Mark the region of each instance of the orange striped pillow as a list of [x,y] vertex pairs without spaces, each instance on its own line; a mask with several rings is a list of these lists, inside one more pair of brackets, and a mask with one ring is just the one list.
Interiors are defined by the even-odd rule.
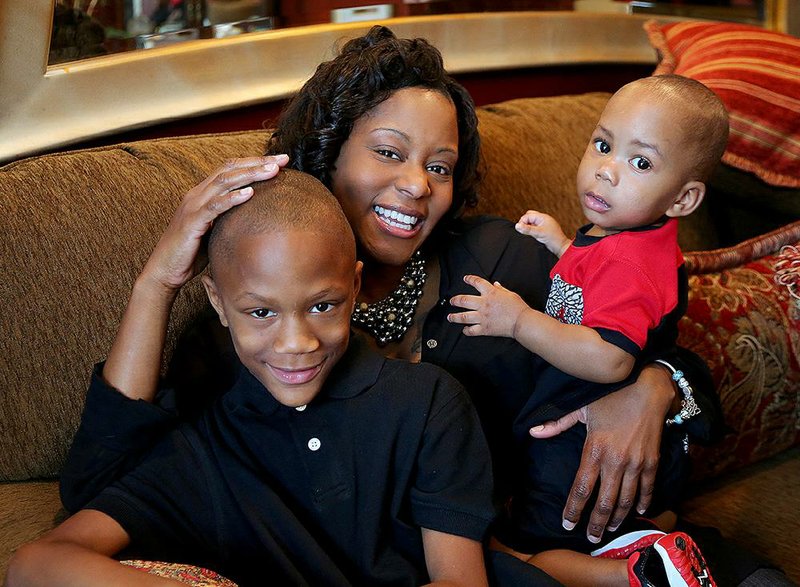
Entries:
[[666,24],[649,21],[644,25],[651,43],[660,55],[661,61],[653,74],[675,73],[701,81],[719,96],[729,111],[731,135],[722,161],[732,166],[753,173],[769,184],[785,187],[800,187],[800,39],[754,26],[728,23],[689,21]]

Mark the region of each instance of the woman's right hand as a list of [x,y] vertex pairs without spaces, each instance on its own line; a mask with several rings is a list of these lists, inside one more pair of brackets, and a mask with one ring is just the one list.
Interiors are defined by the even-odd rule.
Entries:
[[196,186],[186,193],[142,271],[142,277],[168,292],[176,292],[203,269],[207,260],[200,257],[202,239],[210,229],[215,219],[231,208],[248,200],[253,194],[252,188],[246,186],[254,182],[273,178],[289,160],[287,155],[244,158],[229,160]]

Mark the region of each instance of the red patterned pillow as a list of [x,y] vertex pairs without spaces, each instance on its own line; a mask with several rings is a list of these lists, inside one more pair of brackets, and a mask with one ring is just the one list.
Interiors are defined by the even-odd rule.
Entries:
[[645,25],[650,41],[662,58],[654,74],[673,73],[696,79],[715,91],[729,110],[731,134],[723,162],[756,175],[769,184],[785,187],[800,187],[800,39],[753,26],[728,23],[691,21],[664,24],[649,20]]
[[800,272],[800,221],[727,249],[686,253],[686,262],[690,277],[689,307],[680,324],[679,344],[699,354],[708,363],[714,379],[726,422],[734,432],[712,447],[693,447],[696,478],[709,478],[771,456],[800,443]]

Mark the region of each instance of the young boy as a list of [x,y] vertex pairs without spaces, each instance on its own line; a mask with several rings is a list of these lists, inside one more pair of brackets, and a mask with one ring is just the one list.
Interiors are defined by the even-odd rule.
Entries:
[[[552,283],[544,314],[529,307],[516,294],[477,276],[467,275],[464,281],[477,289],[478,296],[456,296],[451,303],[469,311],[450,315],[451,321],[466,324],[464,334],[512,337],[546,361],[526,407],[517,420],[517,434],[528,452],[528,467],[511,506],[510,523],[500,526],[499,540],[516,553],[539,553],[529,559],[564,583],[580,583],[581,569],[591,569],[589,585],[606,569],[579,557],[553,555],[556,547],[592,553],[597,556],[629,558],[627,571],[631,585],[667,584],[652,578],[653,565],[669,575],[669,585],[713,585],[701,556],[689,537],[678,533],[665,535],[636,520],[624,525],[612,543],[602,548],[571,532],[574,526],[564,520],[559,504],[563,504],[579,461],[585,429],[578,427],[549,440],[530,440],[528,432],[547,418],[547,410],[555,404],[568,412],[616,389],[631,373],[636,365],[663,356],[676,342],[678,321],[686,308],[686,277],[677,240],[677,218],[692,213],[704,199],[705,181],[725,150],[728,131],[727,111],[717,97],[698,81],[672,75],[641,79],[624,86],[609,100],[579,165],[577,187],[584,214],[591,223],[581,228],[571,244],[553,218],[530,210],[520,220],[516,229],[537,239],[560,258],[551,273]],[[680,413],[667,424],[680,424],[700,413],[687,380],[661,359],[670,370],[683,395]],[[660,478],[659,491],[674,494],[680,480]],[[665,442],[683,442],[685,435],[667,434]]]
[[[446,580],[459,585],[487,585],[480,542],[495,512],[491,504],[491,466],[479,421],[459,383],[438,367],[386,359],[350,333],[350,320],[360,283],[361,262],[356,261],[354,236],[337,201],[319,181],[301,172],[284,170],[274,179],[254,185],[254,196],[217,219],[209,240],[209,273],[202,277],[209,299],[230,333],[241,364],[238,382],[196,421],[168,434],[136,468],[45,537],[21,549],[12,561],[8,585],[85,585],[160,584],[169,582],[121,565],[110,557],[131,546],[139,557],[178,561],[212,568],[242,585],[415,585]],[[89,393],[113,393],[97,370]]]

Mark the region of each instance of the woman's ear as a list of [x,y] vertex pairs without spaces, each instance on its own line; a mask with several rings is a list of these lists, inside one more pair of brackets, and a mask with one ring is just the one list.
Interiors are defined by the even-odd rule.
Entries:
[[352,310],[354,312],[357,301],[357,297],[360,291],[361,285],[361,281],[363,266],[363,261],[356,261],[354,276],[353,306]]
[[223,326],[228,327],[228,322],[224,310],[221,298],[217,289],[216,283],[213,280],[210,275],[205,274],[201,276],[201,281],[205,289],[210,302],[217,313],[221,323]]
[[666,212],[667,217],[680,217],[687,216],[696,210],[702,202],[704,198],[706,190],[705,183],[698,181],[690,181],[683,185],[678,197]]

